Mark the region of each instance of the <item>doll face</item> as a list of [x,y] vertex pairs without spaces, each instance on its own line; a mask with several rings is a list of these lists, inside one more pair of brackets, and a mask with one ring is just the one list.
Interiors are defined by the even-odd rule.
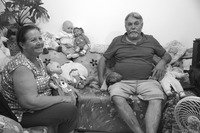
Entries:
[[76,37],[81,35],[82,34],[82,30],[77,28],[75,29],[74,30],[74,36]]
[[69,21],[65,21],[63,24],[63,31],[64,31],[68,33],[72,33],[73,31],[73,24]]
[[50,62],[47,67],[49,68],[49,69],[52,73],[56,73],[60,75],[61,73],[62,75],[62,70],[60,64],[56,62]]
[[168,51],[168,53],[175,55],[178,51],[177,48],[170,48]]

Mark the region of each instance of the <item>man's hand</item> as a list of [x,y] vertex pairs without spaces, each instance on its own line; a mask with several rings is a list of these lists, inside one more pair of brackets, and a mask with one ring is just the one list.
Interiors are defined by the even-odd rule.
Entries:
[[164,76],[166,72],[166,64],[170,62],[171,60],[171,55],[170,57],[169,53],[165,52],[165,53],[162,57],[160,61],[159,61],[155,67],[152,72],[153,72],[152,77],[152,79],[158,80],[158,81],[162,80],[162,79]]
[[165,64],[159,63],[158,63],[153,70],[153,73],[151,78],[159,81],[162,80],[162,79],[164,76],[166,72]]

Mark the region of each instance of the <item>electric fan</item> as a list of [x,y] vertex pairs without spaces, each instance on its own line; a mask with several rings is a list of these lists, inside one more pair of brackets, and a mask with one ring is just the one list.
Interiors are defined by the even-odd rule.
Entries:
[[174,115],[176,120],[177,124],[182,131],[182,132],[191,133],[200,133],[200,97],[194,96],[189,96],[180,100],[175,107]]

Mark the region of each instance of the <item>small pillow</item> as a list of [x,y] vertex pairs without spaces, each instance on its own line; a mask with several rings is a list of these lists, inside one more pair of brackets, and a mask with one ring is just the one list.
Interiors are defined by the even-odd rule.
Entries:
[[109,45],[107,44],[91,44],[90,52],[99,53],[104,53],[107,49]]
[[23,133],[23,129],[21,125],[19,123],[12,119],[4,116],[2,115],[0,115],[0,132],[3,133]]
[[70,73],[74,70],[78,69],[78,71],[80,75],[80,77],[85,77],[85,79],[88,75],[88,71],[87,68],[80,63],[69,61],[70,62],[66,63],[63,65],[61,67],[63,71],[64,72],[60,75],[66,78],[67,80],[71,81],[71,78]]

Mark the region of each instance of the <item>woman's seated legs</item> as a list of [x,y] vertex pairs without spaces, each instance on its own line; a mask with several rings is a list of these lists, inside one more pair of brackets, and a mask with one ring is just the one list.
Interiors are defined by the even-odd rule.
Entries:
[[27,128],[39,126],[51,126],[55,127],[57,126],[58,133],[67,133],[75,129],[77,125],[78,115],[78,111],[76,106],[75,106],[71,103],[58,103],[60,104],[56,104],[48,108],[42,110],[36,111],[33,113],[24,113],[22,119],[23,120],[19,123],[23,126],[21,127]]

